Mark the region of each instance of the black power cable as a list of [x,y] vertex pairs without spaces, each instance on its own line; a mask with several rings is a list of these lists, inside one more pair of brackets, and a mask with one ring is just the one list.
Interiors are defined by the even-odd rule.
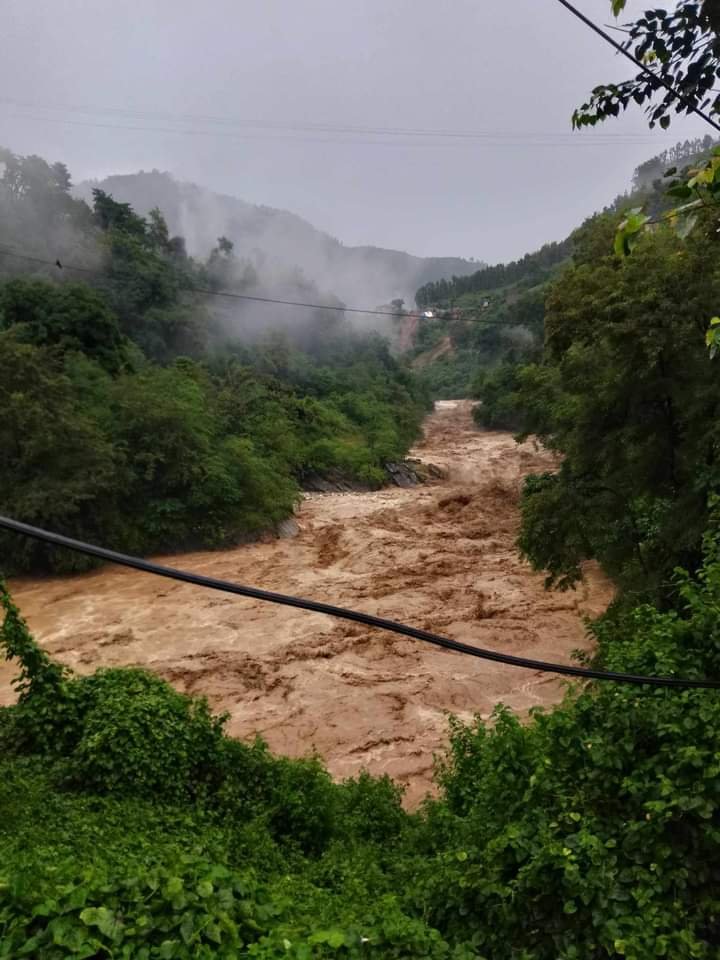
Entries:
[[591,680],[602,680],[629,684],[682,689],[689,688],[720,689],[720,680],[696,680],[671,677],[651,677],[604,671],[531,659],[497,652],[477,647],[388,619],[330,604],[238,584],[162,565],[74,539],[8,518],[0,516],[0,528],[144,572],[203,587],[259,600],[324,614],[392,632],[458,653],[511,666]]
[[636,57],[624,46],[616,41],[612,36],[602,29],[567,0],[559,0],[557,1],[582,22],[640,69],[646,76],[666,89],[690,111],[695,113],[702,119],[713,127],[716,131],[720,132],[720,124],[699,108],[696,104],[677,89],[668,81],[651,70]]

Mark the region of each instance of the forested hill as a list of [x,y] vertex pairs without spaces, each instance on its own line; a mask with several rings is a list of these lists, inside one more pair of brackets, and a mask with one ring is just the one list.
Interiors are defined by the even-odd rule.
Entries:
[[[481,265],[472,273],[460,272],[449,278],[432,279],[418,288],[415,297],[418,307],[448,305],[464,294],[486,292],[517,283],[529,286],[547,279],[551,270],[571,256],[573,244],[572,236],[561,241],[549,243],[515,261],[488,266]],[[630,192],[620,194],[607,206],[606,211],[620,210],[636,203],[645,203],[653,214],[666,206],[662,182],[665,173],[670,167],[692,165],[708,154],[716,142],[710,135],[680,142],[643,162],[633,172]]]
[[370,246],[349,247],[293,213],[271,207],[254,205],[233,196],[221,195],[194,184],[177,181],[168,173],[153,171],[111,176],[100,182],[86,182],[78,186],[74,194],[88,200],[93,187],[98,187],[120,201],[128,203],[144,217],[157,205],[162,210],[171,231],[185,236],[190,254],[202,254],[214,245],[218,236],[226,236],[233,242],[237,253],[265,271],[298,269],[319,288],[328,290],[349,304],[374,306],[399,297],[411,302],[418,286],[443,278],[471,273],[479,267],[478,262],[452,257],[422,258],[400,251]]
[[[420,287],[415,296],[418,306],[437,310],[438,319],[418,325],[412,360],[435,397],[483,396],[485,425],[515,428],[519,423],[518,415],[505,406],[505,400],[512,377],[511,370],[519,363],[530,362],[540,356],[544,331],[545,302],[554,282],[578,253],[586,257],[599,234],[612,245],[612,241],[594,227],[599,218],[609,218],[618,224],[627,209],[640,206],[651,216],[657,217],[672,203],[666,194],[668,181],[662,177],[670,167],[684,168],[703,161],[716,142],[711,136],[683,141],[650,158],[635,169],[630,180],[630,190],[619,194],[599,213],[587,220],[562,241],[549,243],[513,262],[484,267],[471,274],[433,281]],[[600,249],[593,252],[600,256],[606,251]]]
[[539,282],[547,277],[549,270],[569,257],[571,250],[571,240],[567,239],[563,241],[548,243],[535,252],[527,254],[519,260],[480,268],[472,274],[434,281],[421,286],[416,293],[417,306],[448,304],[463,294],[495,290],[506,285],[524,282],[528,285]]
[[428,284],[416,291],[416,300],[420,306],[433,308],[439,315],[436,319],[423,321],[417,328],[412,353],[412,361],[433,396],[440,398],[467,396],[477,392],[479,379],[507,357],[525,356],[537,350],[541,340],[545,297],[548,283],[571,257],[572,239],[549,244],[517,261],[488,267],[465,277],[457,277]]
[[[298,291],[306,301],[317,302],[319,291],[298,277],[268,277],[234,254],[232,243],[224,237],[197,259],[189,256],[182,236],[172,235],[157,205],[145,217],[97,189],[90,205],[70,195],[71,177],[64,164],[0,153],[0,313],[0,513],[68,534],[138,553],[231,542],[273,527],[291,514],[308,475],[331,475],[373,486],[385,482],[384,464],[403,456],[416,437],[426,405],[420,390],[379,337],[359,332],[337,311],[250,304],[241,298],[248,293]],[[0,544],[4,572],[76,568],[79,558],[3,534]]]

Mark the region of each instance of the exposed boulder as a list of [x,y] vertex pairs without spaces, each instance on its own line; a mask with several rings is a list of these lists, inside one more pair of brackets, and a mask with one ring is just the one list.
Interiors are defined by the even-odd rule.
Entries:
[[[405,488],[427,483],[435,482],[447,478],[447,472],[437,465],[425,463],[418,459],[404,459],[406,460],[386,462],[384,466],[387,477],[387,483]],[[366,492],[371,489],[368,485],[350,479],[338,472],[331,471],[326,474],[308,473],[303,477],[302,486],[305,491],[326,493],[341,492]]]
[[388,473],[390,481],[400,487],[409,487],[445,479],[447,474],[444,469],[433,464],[429,464],[417,459],[407,459],[402,461],[385,463],[385,467]]
[[366,485],[348,478],[338,471],[329,471],[323,475],[313,472],[305,474],[302,480],[302,487],[305,491],[326,493],[335,492],[364,492],[370,488]]
[[282,539],[289,539],[293,538],[299,534],[300,528],[297,522],[294,518],[290,517],[284,520],[277,525],[276,530],[277,536]]

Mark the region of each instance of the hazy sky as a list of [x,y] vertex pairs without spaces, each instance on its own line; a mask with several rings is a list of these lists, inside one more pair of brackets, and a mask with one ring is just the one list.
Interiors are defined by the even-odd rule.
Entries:
[[[632,68],[553,0],[181,0],[4,0],[0,66],[0,143],[21,154],[32,153],[67,162],[75,179],[158,168],[248,201],[287,208],[350,244],[375,244],[427,255],[461,255],[493,262],[514,258],[566,232],[625,188],[635,165],[679,139],[708,132],[700,119],[675,121],[669,132],[649,131],[640,111],[591,131],[571,134],[569,117],[595,83],[626,77]],[[576,0],[582,10],[602,23],[610,21],[609,0]],[[645,5],[629,0],[630,16]],[[440,130],[474,136],[438,136]]]

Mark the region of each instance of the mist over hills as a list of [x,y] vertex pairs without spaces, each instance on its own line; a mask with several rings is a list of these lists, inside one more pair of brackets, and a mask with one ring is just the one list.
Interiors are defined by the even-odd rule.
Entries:
[[298,268],[317,288],[334,293],[349,305],[375,306],[399,297],[412,304],[416,290],[428,282],[473,273],[483,266],[481,262],[451,257],[423,258],[400,251],[370,246],[348,246],[293,213],[272,207],[255,205],[233,196],[219,194],[195,184],[178,181],[170,174],[154,170],[135,174],[110,176],[100,181],[84,181],[74,189],[75,195],[90,201],[92,187],[99,187],[121,202],[129,202],[138,213],[144,216],[155,206],[161,209],[172,233],[184,236],[189,254],[205,257],[221,235],[233,241],[237,256],[251,261],[260,269],[285,272]]

